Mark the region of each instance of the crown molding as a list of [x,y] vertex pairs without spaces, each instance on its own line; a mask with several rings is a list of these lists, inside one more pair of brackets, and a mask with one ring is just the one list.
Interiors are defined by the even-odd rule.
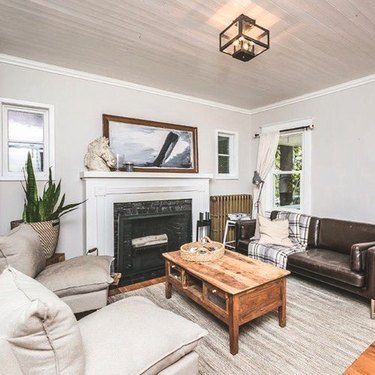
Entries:
[[364,85],[375,82],[375,74],[367,76],[358,79],[349,81],[344,83],[329,87],[328,88],[313,92],[296,97],[289,99],[281,101],[268,105],[250,110],[250,114],[252,115],[263,112],[286,106],[300,102],[309,100],[323,96],[342,91]]
[[196,97],[159,89],[147,86],[141,85],[126,81],[89,73],[81,71],[35,61],[14,56],[0,53],[0,63],[2,63],[41,71],[80,79],[100,83],[118,87],[126,88],[157,95],[208,106],[249,115],[251,114],[251,110],[204,99]]
[[76,70],[40,62],[0,53],[0,63],[2,63],[56,74],[80,79],[139,91],[203,105],[234,112],[251,115],[271,110],[316,98],[338,92],[375,82],[375,74],[371,75],[313,92],[296,97],[277,102],[272,104],[252,109],[247,109],[229,105],[196,97],[159,89],[147,86],[141,85],[126,81]]

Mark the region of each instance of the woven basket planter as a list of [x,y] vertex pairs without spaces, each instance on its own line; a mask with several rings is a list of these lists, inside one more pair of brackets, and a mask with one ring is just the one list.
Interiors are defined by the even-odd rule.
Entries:
[[225,248],[223,244],[219,242],[211,241],[211,239],[205,236],[202,240],[185,244],[181,246],[180,251],[181,258],[188,261],[197,262],[201,262],[212,261],[221,258],[225,252]]
[[57,245],[59,236],[60,224],[60,219],[55,220],[40,222],[30,223],[29,225],[38,233],[41,243],[44,254],[47,259],[51,258],[54,254],[56,250]]

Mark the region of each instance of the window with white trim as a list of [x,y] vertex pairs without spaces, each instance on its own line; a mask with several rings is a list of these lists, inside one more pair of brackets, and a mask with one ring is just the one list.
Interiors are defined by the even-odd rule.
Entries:
[[273,207],[278,208],[300,210],[301,206],[301,191],[302,159],[302,139],[303,135],[300,131],[299,133],[287,134],[281,134],[280,137],[275,159],[275,164],[272,172],[273,194]]
[[216,156],[217,154],[216,163],[216,179],[238,179],[238,133],[226,131],[216,130]]
[[1,111],[2,144],[1,161],[1,168],[0,179],[15,180],[23,179],[24,175],[24,168],[28,152],[32,155],[33,163],[36,179],[46,179],[48,176],[48,169],[53,163],[53,107],[49,105],[43,105],[20,101],[4,100],[0,99]]
[[277,210],[283,210],[310,213],[310,152],[310,142],[311,131],[301,130],[292,130],[293,128],[301,126],[309,126],[304,123],[291,123],[280,129],[285,131],[281,132],[277,149],[274,166],[266,180],[265,185],[266,211]]

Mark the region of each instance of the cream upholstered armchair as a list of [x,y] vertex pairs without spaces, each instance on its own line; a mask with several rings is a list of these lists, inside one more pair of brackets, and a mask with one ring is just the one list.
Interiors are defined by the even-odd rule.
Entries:
[[8,235],[0,237],[0,271],[6,267],[11,266],[23,273],[35,279],[52,291],[71,307],[74,313],[98,309],[106,305],[107,301],[109,286],[113,281],[110,275],[110,269],[113,258],[109,256],[81,256],[58,263],[46,266],[46,261],[41,246],[38,234],[28,224],[22,224],[11,230]]
[[0,276],[0,375],[40,374],[79,375],[92,375],[115,374],[134,375],[138,374],[151,375],[155,374],[166,375],[198,375],[198,356],[194,350],[201,339],[207,332],[194,323],[171,312],[162,309],[143,297],[129,297],[109,305],[83,318],[77,322],[71,309],[55,294],[38,282],[11,267],[6,267]]

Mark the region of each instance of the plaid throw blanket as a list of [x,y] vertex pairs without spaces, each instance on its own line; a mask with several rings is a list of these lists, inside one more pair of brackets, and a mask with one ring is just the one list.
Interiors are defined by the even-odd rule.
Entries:
[[260,244],[256,241],[252,241],[249,243],[248,256],[276,266],[285,269],[287,265],[287,257],[292,254],[299,252],[305,251],[308,240],[308,231],[311,217],[306,215],[287,212],[279,212],[275,220],[282,220],[287,219],[289,222],[289,237],[294,246],[290,247],[286,247],[272,244]]

